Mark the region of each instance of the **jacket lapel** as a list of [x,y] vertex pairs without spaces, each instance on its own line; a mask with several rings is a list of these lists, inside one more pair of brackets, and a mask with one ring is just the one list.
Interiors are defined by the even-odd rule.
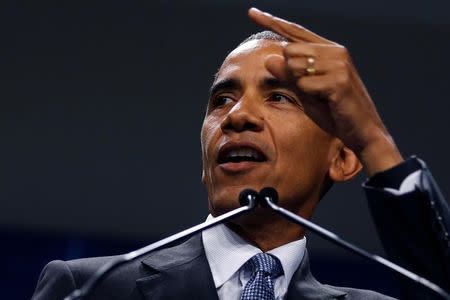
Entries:
[[[138,288],[143,295],[145,299],[191,299],[208,300],[213,299],[218,300],[218,296],[214,284],[211,272],[205,254],[201,239],[201,235],[199,233],[182,244],[154,252],[144,259],[142,262],[150,271],[150,275],[136,280]],[[288,289],[286,300],[297,299],[313,300],[332,299],[338,299],[348,294],[323,284],[322,284],[315,279],[310,271],[308,253],[306,252],[299,267],[293,276]]]
[[185,242],[179,245],[157,251],[149,255],[142,263],[150,269],[151,275],[137,280],[136,282],[139,289],[146,299],[218,299],[211,272],[205,254],[201,239],[201,235],[197,234]]
[[301,263],[299,267],[292,277],[288,290],[286,300],[297,299],[314,300],[331,299],[337,299],[345,296],[347,293],[337,290],[329,286],[322,284],[315,279],[310,271],[308,253],[306,251]]

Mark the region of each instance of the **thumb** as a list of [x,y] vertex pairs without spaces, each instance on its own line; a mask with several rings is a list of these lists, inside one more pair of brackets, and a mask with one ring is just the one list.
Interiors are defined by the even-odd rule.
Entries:
[[266,58],[264,63],[266,68],[272,75],[281,80],[288,80],[289,78],[289,74],[287,70],[285,62],[285,58],[281,55],[274,54],[270,55]]

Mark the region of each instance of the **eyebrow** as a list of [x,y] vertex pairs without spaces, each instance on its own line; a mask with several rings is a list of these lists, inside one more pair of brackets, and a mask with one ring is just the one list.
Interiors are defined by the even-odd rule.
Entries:
[[282,81],[274,77],[263,77],[259,84],[262,88],[269,89],[283,88],[290,89],[292,88],[292,85],[285,81]]
[[[222,90],[235,90],[242,89],[243,85],[240,79],[230,77],[232,78],[227,78],[218,81],[213,84],[210,89],[210,96],[211,96]],[[264,89],[272,89],[281,88],[292,89],[292,85],[285,81],[282,81],[274,77],[270,76],[266,76],[259,81],[258,86]]]
[[220,80],[216,82],[214,82],[210,89],[210,96],[211,96],[217,93],[218,91],[223,90],[232,90],[241,89],[242,85],[241,81],[235,78],[225,78],[227,79]]

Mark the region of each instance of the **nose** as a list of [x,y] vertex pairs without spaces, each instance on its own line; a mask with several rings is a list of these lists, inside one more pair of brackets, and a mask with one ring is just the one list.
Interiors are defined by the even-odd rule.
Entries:
[[263,130],[264,124],[264,119],[260,111],[260,108],[256,100],[242,97],[230,110],[225,117],[221,124],[221,128],[223,132],[232,132],[253,131],[257,132]]

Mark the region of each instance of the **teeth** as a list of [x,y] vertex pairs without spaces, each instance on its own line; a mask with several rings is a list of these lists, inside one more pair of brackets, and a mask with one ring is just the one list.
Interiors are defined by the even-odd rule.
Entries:
[[232,150],[228,153],[228,157],[232,157],[230,158],[237,157],[248,157],[257,159],[259,155],[255,150],[248,148],[242,148],[240,149]]

